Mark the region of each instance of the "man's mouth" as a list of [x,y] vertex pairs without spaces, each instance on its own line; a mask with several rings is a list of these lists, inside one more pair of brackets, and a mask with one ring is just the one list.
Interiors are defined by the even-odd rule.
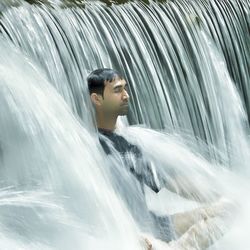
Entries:
[[124,107],[128,107],[130,105],[126,104],[123,104],[120,106]]

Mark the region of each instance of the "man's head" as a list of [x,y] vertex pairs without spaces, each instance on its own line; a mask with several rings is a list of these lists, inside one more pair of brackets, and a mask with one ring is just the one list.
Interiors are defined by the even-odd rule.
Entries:
[[95,106],[97,112],[109,117],[116,117],[120,115],[127,115],[128,111],[128,104],[129,96],[127,92],[127,84],[126,82],[120,73],[116,71],[111,69],[104,68],[95,70],[89,75],[87,79],[90,96],[92,101]]

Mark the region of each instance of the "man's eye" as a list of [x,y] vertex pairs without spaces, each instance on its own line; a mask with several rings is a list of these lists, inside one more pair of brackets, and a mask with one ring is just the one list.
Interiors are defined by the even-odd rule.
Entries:
[[115,89],[114,93],[115,91],[115,93],[119,93],[123,90],[121,89]]

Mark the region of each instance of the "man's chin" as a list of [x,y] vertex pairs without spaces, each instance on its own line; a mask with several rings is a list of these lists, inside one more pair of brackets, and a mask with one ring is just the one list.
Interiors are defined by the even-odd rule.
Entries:
[[118,115],[120,116],[124,116],[128,115],[128,112],[123,112]]
[[128,108],[125,109],[121,110],[120,109],[119,115],[122,116],[126,116],[128,113]]

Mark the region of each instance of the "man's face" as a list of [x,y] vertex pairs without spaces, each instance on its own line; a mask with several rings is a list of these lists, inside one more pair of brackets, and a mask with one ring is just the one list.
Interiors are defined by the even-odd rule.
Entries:
[[102,111],[107,115],[115,116],[122,115],[127,115],[128,111],[128,106],[129,96],[127,92],[127,84],[125,80],[117,78],[111,82],[105,82],[105,86],[103,96],[102,105]]

